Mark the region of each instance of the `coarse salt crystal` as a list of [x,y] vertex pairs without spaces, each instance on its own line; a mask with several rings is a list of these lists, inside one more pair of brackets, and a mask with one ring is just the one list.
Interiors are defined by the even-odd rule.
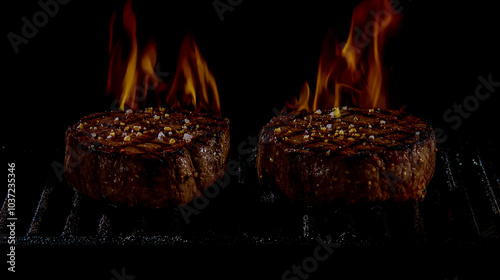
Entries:
[[97,136],[96,133],[92,133],[91,136],[94,138]]
[[184,119],[185,124],[186,123],[190,123],[189,119]]
[[154,115],[154,120],[156,120],[160,119],[160,116],[156,115]]
[[133,111],[132,109],[128,109],[126,112],[126,114],[130,114],[134,112]]
[[386,121],[382,120],[381,119],[380,124],[385,125],[386,123]]
[[322,111],[319,109],[315,111],[315,114],[322,114]]
[[332,124],[327,124],[326,127],[328,130],[332,130]]
[[369,138],[369,139],[373,140],[374,139],[374,135],[370,135]]
[[163,139],[165,136],[166,135],[162,132],[160,132],[157,137],[159,140],[163,140]]
[[183,141],[184,140],[188,142],[190,142],[193,137],[193,136],[187,133],[184,133],[183,137]]

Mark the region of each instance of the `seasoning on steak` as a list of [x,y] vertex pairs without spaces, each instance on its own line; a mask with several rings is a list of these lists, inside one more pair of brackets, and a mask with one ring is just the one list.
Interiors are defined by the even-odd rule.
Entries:
[[219,178],[223,176],[229,150],[229,121],[213,114],[192,112],[161,108],[148,108],[143,111],[117,111],[93,114],[85,117],[66,130],[65,175],[70,186],[94,199],[105,199],[112,203],[123,204],[129,206],[142,206],[155,208],[188,203],[203,190],[211,185]]
[[329,110],[318,110],[313,113],[305,113],[293,112],[288,115],[281,115],[274,118],[264,127],[260,137],[257,161],[258,176],[261,184],[279,190],[291,201],[300,201],[306,204],[319,204],[341,199],[347,203],[359,201],[384,201],[391,198],[396,201],[417,200],[423,199],[426,187],[433,176],[436,156],[435,138],[432,127],[425,121],[400,111],[375,109],[341,108],[337,107]]

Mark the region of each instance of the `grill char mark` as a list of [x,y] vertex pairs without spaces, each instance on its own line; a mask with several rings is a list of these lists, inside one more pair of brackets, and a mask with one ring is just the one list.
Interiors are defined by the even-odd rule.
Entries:
[[[405,113],[393,110],[374,110],[351,108],[340,109],[340,116],[331,116],[332,110],[309,114],[295,112],[289,115],[278,116],[265,126],[260,140],[257,167],[261,183],[281,191],[291,200],[309,203],[320,203],[340,199],[352,202],[360,200],[386,200],[392,197],[396,200],[422,199],[425,193],[425,187],[432,177],[435,161],[435,142],[432,127],[426,122]],[[332,129],[324,129],[330,124]]]
[[[229,150],[229,121],[209,113],[199,113],[168,109],[151,109],[149,111],[97,113],[83,118],[66,131],[66,143],[65,174],[71,186],[89,196],[96,199],[106,199],[113,203],[124,204],[130,206],[142,206],[157,208],[189,202],[203,190],[213,184],[216,179],[223,176]],[[171,128],[172,135],[168,135],[165,127]],[[116,131],[115,136],[108,138],[112,130]],[[166,136],[158,138],[161,131]],[[183,139],[189,134],[191,139]]]

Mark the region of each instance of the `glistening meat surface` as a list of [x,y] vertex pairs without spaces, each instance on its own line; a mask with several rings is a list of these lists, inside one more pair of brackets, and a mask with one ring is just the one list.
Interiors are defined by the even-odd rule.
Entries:
[[402,112],[393,110],[348,108],[344,107],[310,113],[293,112],[288,115],[281,115],[274,118],[264,127],[260,138],[257,165],[259,180],[263,184],[279,191],[292,201],[301,201],[307,204],[318,204],[340,199],[350,203],[358,201],[384,201],[391,198],[397,201],[412,199],[420,200],[424,197],[426,187],[433,175],[435,163],[435,137],[431,125],[423,120]]
[[104,199],[110,202],[130,206],[142,206],[155,208],[188,203],[201,191],[213,184],[216,179],[223,176],[229,150],[229,121],[213,114],[192,112],[161,108],[148,108],[143,111],[122,111],[99,113],[87,116],[68,128],[66,135],[65,175],[70,186],[94,199]]

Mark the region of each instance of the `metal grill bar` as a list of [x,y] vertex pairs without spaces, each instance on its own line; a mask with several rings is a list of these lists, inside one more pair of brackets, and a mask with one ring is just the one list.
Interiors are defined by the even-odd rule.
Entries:
[[377,223],[381,229],[381,233],[382,231],[385,238],[390,238],[391,235],[389,227],[387,218],[387,214],[384,208],[380,206],[375,206],[370,209],[372,213],[372,217],[377,220]]
[[80,212],[81,206],[80,208],[82,197],[81,199],[81,195],[77,192],[74,192],[72,208],[70,214],[67,216],[65,225],[61,235],[63,236],[72,235],[77,235],[80,231],[80,216],[81,216]]
[[[270,200],[248,195],[248,190],[254,187],[245,185],[237,195],[247,209],[234,209],[235,204],[221,198],[217,200],[218,208],[205,210],[199,217],[195,217],[190,225],[186,225],[180,213],[173,210],[149,211],[116,207],[97,202],[69,190],[65,183],[60,184],[50,179],[43,190],[25,237],[18,238],[21,244],[75,244],[90,245],[113,244],[117,245],[148,244],[268,244],[301,244],[314,241],[318,236],[331,238],[342,244],[379,244],[391,240],[411,240],[417,242],[439,238],[459,238],[472,242],[478,238],[500,237],[499,230],[500,226],[498,198],[500,180],[493,171],[491,158],[482,156],[478,153],[470,154],[461,149],[440,149],[434,178],[428,188],[428,194],[423,202],[358,204],[349,206],[337,204],[326,207],[299,207],[281,204],[280,200]],[[232,229],[231,211],[241,211],[241,217],[248,217],[250,211],[259,216],[246,225],[245,220],[239,221],[236,229]],[[0,213],[0,234],[6,232],[7,204],[5,200]],[[224,203],[234,208],[225,208]]]
[[0,234],[4,232],[7,232],[7,224],[8,206],[8,197],[7,195],[0,211]]
[[484,187],[484,190],[488,198],[488,200],[490,204],[491,209],[495,215],[496,215],[500,214],[500,209],[491,184],[482,161],[478,151],[478,154],[476,158],[472,159],[473,163],[480,168],[481,179]]
[[[465,188],[460,181],[460,185],[455,178],[455,172],[453,171],[451,162],[449,157],[449,153],[444,152],[440,152],[442,158],[444,162],[445,172],[447,176],[447,183],[450,191],[458,190],[463,196],[465,203],[465,207],[467,215],[470,219],[473,226],[475,232],[480,236],[480,231],[476,219],[476,215],[474,209],[471,204],[469,196]],[[461,167],[463,165],[459,162],[461,158],[460,154],[457,154],[456,160]]]
[[27,233],[28,236],[35,235],[39,235],[43,219],[44,216],[48,206],[50,198],[55,188],[53,184],[48,184],[43,191],[40,198],[39,203],[36,209],[31,223],[29,227],[29,229]]
[[452,191],[459,188],[455,180],[455,178],[452,171],[451,164],[448,154],[449,153],[441,152],[440,153],[442,158],[444,162],[446,175],[447,175],[449,190]]
[[413,208],[412,210],[413,222],[415,233],[418,235],[423,236],[425,233],[424,223],[420,212],[420,207],[419,203],[415,202],[413,203],[412,204]]
[[107,215],[105,214],[103,214],[99,221],[98,232],[99,235],[103,236],[107,236],[111,235],[112,231],[112,228],[111,223]]

